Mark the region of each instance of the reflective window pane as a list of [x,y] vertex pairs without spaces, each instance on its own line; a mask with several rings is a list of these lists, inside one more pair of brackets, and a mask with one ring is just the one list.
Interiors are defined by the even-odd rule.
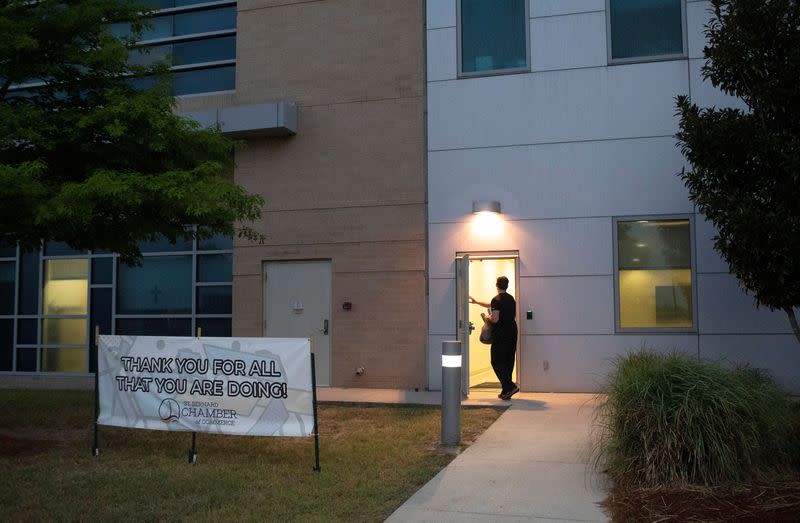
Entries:
[[173,73],[173,93],[176,95],[184,95],[198,93],[231,90],[235,89],[235,66],[221,67],[190,71],[182,71]]
[[109,257],[104,258],[92,258],[92,284],[112,284],[113,258]]
[[71,248],[66,242],[50,241],[45,242],[45,256],[65,256],[86,254],[87,251],[81,251]]
[[42,372],[87,372],[86,355],[86,349],[78,348],[43,348],[41,351],[40,363]]
[[34,348],[17,348],[17,355],[16,370],[20,372],[36,372],[37,358],[37,354],[38,350]]
[[[236,28],[236,7],[226,7],[171,15],[157,16],[149,19],[150,27],[142,33],[140,40],[143,41],[218,31]],[[124,38],[130,35],[130,25],[126,23],[117,23],[110,27],[111,33],[118,38]]]
[[231,318],[197,318],[196,325],[201,328],[201,336],[220,337],[231,337]]
[[187,318],[174,319],[174,318],[127,318],[116,320],[116,334],[125,335],[176,336],[191,336],[191,320]]
[[223,235],[219,234],[207,239],[202,239],[198,240],[198,250],[231,250],[233,247],[233,237],[229,235]]
[[9,371],[13,370],[13,319],[0,319],[0,371]]
[[171,64],[176,65],[184,65],[234,59],[236,58],[236,40],[234,36],[178,43],[170,45],[153,46],[145,47],[132,51],[130,55],[131,63],[142,65],[151,65],[158,61],[164,60],[171,56]]
[[38,321],[35,319],[19,319],[17,322],[17,343],[31,345],[37,344],[37,329]]
[[232,254],[210,254],[208,255],[197,255],[198,273],[198,281],[203,282],[232,282]]
[[197,314],[231,314],[232,308],[232,292],[230,286],[215,286],[203,287],[197,286]]
[[691,248],[689,220],[642,220],[617,223],[620,324],[621,328],[689,328],[693,327],[692,296]]
[[4,261],[0,263],[0,315],[14,315],[15,283],[16,261]]
[[617,59],[679,54],[683,54],[682,0],[610,0],[610,15],[612,58]]
[[235,6],[221,8],[187,13],[174,15],[174,35],[185,35],[223,30],[236,28],[236,8]]
[[42,321],[42,345],[82,345],[86,343],[87,339],[87,323],[85,318],[47,318]]
[[118,266],[117,289],[117,313],[122,314],[188,314],[192,312],[192,257],[188,255],[144,257],[140,267],[129,267],[121,262]]
[[44,270],[43,310],[45,315],[85,315],[87,311],[88,285],[88,259],[60,259],[58,260],[46,260]]
[[38,314],[39,294],[39,250],[29,252],[21,252],[20,275],[19,304],[19,314]]
[[500,2],[496,0],[461,0],[461,29],[462,71],[466,73],[474,72],[524,68],[528,67],[527,58],[527,25],[529,21],[524,0],[507,0]]

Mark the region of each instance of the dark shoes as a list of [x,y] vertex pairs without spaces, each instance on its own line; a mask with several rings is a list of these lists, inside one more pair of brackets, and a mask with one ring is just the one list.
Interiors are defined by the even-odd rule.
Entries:
[[498,397],[503,400],[510,400],[512,396],[520,391],[519,387],[517,385],[513,385],[515,386],[509,391],[505,393],[501,393]]

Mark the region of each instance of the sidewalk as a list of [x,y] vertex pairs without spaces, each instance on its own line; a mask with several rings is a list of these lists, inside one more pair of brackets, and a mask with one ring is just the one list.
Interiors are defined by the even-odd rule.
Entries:
[[[511,407],[475,442],[400,507],[387,521],[391,522],[420,521],[536,521],[540,522],[603,521],[607,519],[597,504],[605,498],[601,479],[589,469],[589,433],[593,411],[593,396],[586,394],[524,394],[516,394]],[[471,393],[471,402],[492,401],[487,393],[480,393],[480,397]]]

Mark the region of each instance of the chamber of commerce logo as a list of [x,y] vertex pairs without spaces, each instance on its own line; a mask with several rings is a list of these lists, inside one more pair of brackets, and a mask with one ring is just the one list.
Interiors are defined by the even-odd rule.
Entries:
[[177,421],[180,417],[180,406],[178,402],[170,397],[162,401],[159,407],[159,414],[161,418],[165,423],[169,423]]

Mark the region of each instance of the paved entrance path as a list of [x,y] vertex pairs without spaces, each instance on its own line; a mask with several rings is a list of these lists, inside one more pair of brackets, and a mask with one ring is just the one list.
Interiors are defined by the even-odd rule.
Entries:
[[554,522],[583,521],[607,521],[606,517],[597,504],[605,497],[601,478],[594,474],[589,467],[589,434],[593,409],[593,396],[585,394],[525,394],[516,395],[511,407],[474,443],[399,508],[387,521],[392,522],[417,521],[550,521]]

